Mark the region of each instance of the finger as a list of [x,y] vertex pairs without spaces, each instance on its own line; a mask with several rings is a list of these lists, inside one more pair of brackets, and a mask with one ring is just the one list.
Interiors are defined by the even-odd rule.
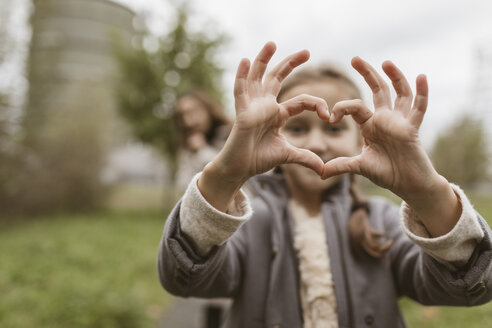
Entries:
[[326,101],[322,98],[316,97],[310,95],[302,94],[279,104],[281,108],[287,112],[289,116],[293,116],[298,114],[305,110],[315,111],[321,119],[328,120],[330,119],[330,115]]
[[428,101],[428,84],[426,76],[422,74],[417,77],[416,84],[417,95],[416,95],[412,109],[409,118],[411,123],[415,126],[420,127],[427,109]]
[[234,92],[236,112],[238,112],[247,107],[247,78],[250,66],[250,63],[248,59],[243,58],[240,63],[237,70],[236,75],[234,87]]
[[323,179],[326,179],[330,177],[345,173],[350,173],[359,174],[361,173],[360,164],[360,155],[352,157],[339,157],[331,160],[324,164],[322,176]]
[[287,164],[293,163],[302,165],[315,171],[319,175],[321,176],[323,172],[323,168],[324,164],[320,157],[311,151],[304,149],[297,148],[289,144],[288,149],[287,157],[284,163]]
[[282,81],[291,73],[293,69],[300,65],[304,63],[309,59],[310,55],[309,51],[303,50],[298,52],[287,57],[273,68],[267,75],[264,83],[266,91],[276,96],[277,96],[280,90]]
[[409,113],[413,96],[411,88],[406,78],[399,68],[395,64],[390,61],[385,61],[382,65],[383,70],[386,74],[391,80],[397,96],[395,103],[394,109],[402,111],[405,116]]
[[253,82],[261,83],[264,74],[269,61],[272,57],[276,50],[276,45],[272,42],[267,42],[257,56],[254,61],[251,67],[251,71],[248,77],[248,81]]
[[360,99],[355,99],[351,100],[346,100],[336,103],[331,112],[330,123],[334,124],[340,121],[344,115],[351,115],[356,122],[360,125],[363,124],[372,117],[373,113]]
[[376,110],[382,107],[386,107],[391,109],[391,97],[389,88],[386,83],[373,67],[359,57],[354,57],[351,63],[354,68],[358,71],[361,76],[363,76],[366,82],[372,90],[375,109]]

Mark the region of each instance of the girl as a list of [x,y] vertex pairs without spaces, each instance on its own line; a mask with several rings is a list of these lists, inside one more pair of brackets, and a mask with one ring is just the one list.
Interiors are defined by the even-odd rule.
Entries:
[[[309,53],[302,51],[287,57],[263,78],[267,65],[275,50],[274,43],[267,43],[251,66],[245,58],[239,65],[235,85],[236,120],[225,146],[214,160],[192,180],[185,194],[168,218],[159,250],[158,269],[161,282],[168,291],[176,295],[206,297],[231,297],[234,301],[227,325],[233,327],[405,327],[396,301],[399,296],[405,295],[425,304],[474,305],[488,301],[492,295],[490,229],[480,215],[474,211],[463,192],[436,172],[419,141],[417,133],[427,106],[427,81],[424,75],[417,77],[417,94],[414,100],[409,84],[396,66],[388,61],[383,63],[383,69],[392,82],[397,95],[393,106],[388,86],[371,66],[356,56],[351,64],[363,77],[372,91],[375,110],[371,111],[360,101],[357,89],[349,79],[335,72],[313,74],[305,71],[281,84],[294,68],[307,61]],[[404,201],[400,209],[383,199],[362,200],[353,189],[351,174],[363,175],[401,197]],[[249,179],[258,195],[249,200],[239,188]],[[274,172],[258,175],[275,168]]]

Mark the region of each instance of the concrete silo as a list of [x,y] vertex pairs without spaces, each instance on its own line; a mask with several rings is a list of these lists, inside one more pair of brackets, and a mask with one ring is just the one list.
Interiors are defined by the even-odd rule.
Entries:
[[30,86],[26,111],[26,140],[29,144],[39,137],[44,124],[53,117],[70,117],[71,110],[81,104],[97,106],[99,114],[109,120],[107,124],[114,125],[116,110],[112,95],[114,79],[117,78],[112,53],[112,38],[117,35],[125,44],[130,44],[133,33],[134,12],[119,4],[106,0],[34,0],[34,11],[31,19],[32,33],[29,62],[29,76]]
[[33,0],[33,10],[31,18],[32,34],[28,63],[29,90],[22,123],[23,139],[23,149],[26,154],[24,179],[28,182],[28,189],[23,195],[34,209],[46,210],[95,208],[103,202],[106,194],[104,178],[110,156],[116,147],[130,140],[127,125],[119,118],[113,94],[115,82],[118,76],[112,52],[113,39],[116,35],[123,44],[129,46],[134,35],[133,24],[135,13],[122,5],[106,0]]

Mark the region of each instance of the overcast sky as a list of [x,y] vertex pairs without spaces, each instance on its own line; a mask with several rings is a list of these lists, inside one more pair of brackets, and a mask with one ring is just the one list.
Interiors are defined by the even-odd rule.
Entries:
[[[288,0],[214,0],[200,1],[196,0],[191,2],[196,11],[193,21],[195,27],[208,26],[228,33],[232,39],[223,56],[226,73],[224,85],[230,96],[236,67],[241,57],[253,58],[266,41],[272,40],[277,43],[278,51],[273,61],[276,62],[290,53],[305,48],[311,51],[311,63],[329,61],[344,66],[346,70],[351,70],[349,63],[353,56],[361,56],[379,69],[385,58],[394,61],[413,83],[418,73],[424,73],[428,76],[430,87],[430,102],[427,116],[422,127],[422,137],[427,145],[434,138],[437,131],[448,123],[470,104],[473,82],[476,78],[476,50],[492,44],[492,1],[474,0],[461,1],[451,0],[414,0],[410,1],[380,0],[346,0],[342,1]],[[157,32],[166,30],[172,11],[165,0],[119,0],[137,11],[146,11],[151,17],[150,27]],[[371,99],[364,85],[366,100]],[[354,74],[360,85],[364,81]],[[229,96],[228,105],[232,103]]]
[[[410,1],[382,0],[345,0],[341,1],[319,0],[191,0],[195,12],[192,22],[194,28],[224,31],[230,36],[231,42],[224,50],[222,58],[225,70],[224,87],[228,93],[227,107],[232,108],[231,92],[236,66],[242,57],[253,58],[265,42],[271,40],[277,43],[278,51],[273,60],[274,64],[285,56],[300,49],[311,50],[311,64],[328,61],[341,65],[347,70],[352,72],[349,63],[353,56],[361,56],[379,69],[385,58],[394,61],[413,83],[418,73],[424,73],[428,76],[430,87],[430,104],[421,131],[424,144],[429,145],[436,133],[461,112],[469,108],[473,83],[476,79],[477,67],[475,61],[477,49],[492,46],[492,0],[414,0]],[[157,33],[168,30],[173,12],[167,0],[113,0],[127,5],[138,12],[148,14],[151,29]],[[351,73],[363,88],[367,100],[371,99],[361,78]],[[25,20],[27,13],[20,11],[17,20]],[[29,0],[15,0],[19,6]]]

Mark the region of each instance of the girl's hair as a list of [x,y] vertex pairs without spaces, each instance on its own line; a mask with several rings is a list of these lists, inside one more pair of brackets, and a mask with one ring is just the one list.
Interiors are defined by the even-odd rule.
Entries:
[[[390,247],[393,241],[389,240],[382,242],[378,240],[386,233],[377,231],[371,227],[368,216],[369,214],[369,207],[367,199],[357,189],[354,175],[350,173],[350,185],[349,192],[352,200],[351,215],[347,225],[350,245],[352,250],[357,256],[365,252],[375,258],[381,258]],[[323,65],[316,68],[307,68],[290,75],[284,82],[277,98],[281,99],[284,94],[290,89],[298,85],[322,81],[337,83],[344,87],[352,99],[358,98],[362,98],[360,91],[356,84],[343,72],[331,65]]]
[[283,81],[281,89],[276,99],[281,99],[288,90],[298,85],[322,81],[328,81],[338,83],[346,87],[346,91],[348,91],[351,99],[362,98],[359,88],[357,86],[348,75],[334,66],[329,64],[324,64],[317,67],[307,67],[292,74]]
[[378,239],[385,236],[385,233],[376,230],[371,227],[368,217],[369,211],[368,201],[360,193],[356,186],[354,174],[350,174],[350,185],[349,192],[352,199],[352,206],[351,208],[352,214],[348,222],[349,242],[352,250],[355,254],[359,255],[365,252],[375,258],[380,258],[384,256],[385,252],[389,249],[393,242],[391,239],[384,242],[377,241]]
[[[223,108],[218,101],[213,98],[210,94],[200,89],[195,88],[181,95],[179,99],[186,97],[191,97],[195,99],[202,104],[207,111],[211,119],[211,125],[210,129],[206,132],[205,136],[208,143],[210,144],[214,139],[217,135],[218,129],[223,126],[229,126],[231,123],[225,114]],[[176,109],[174,112],[174,117],[176,124],[178,121],[178,117]],[[180,139],[183,140],[183,135],[184,131],[180,128],[179,130]]]

